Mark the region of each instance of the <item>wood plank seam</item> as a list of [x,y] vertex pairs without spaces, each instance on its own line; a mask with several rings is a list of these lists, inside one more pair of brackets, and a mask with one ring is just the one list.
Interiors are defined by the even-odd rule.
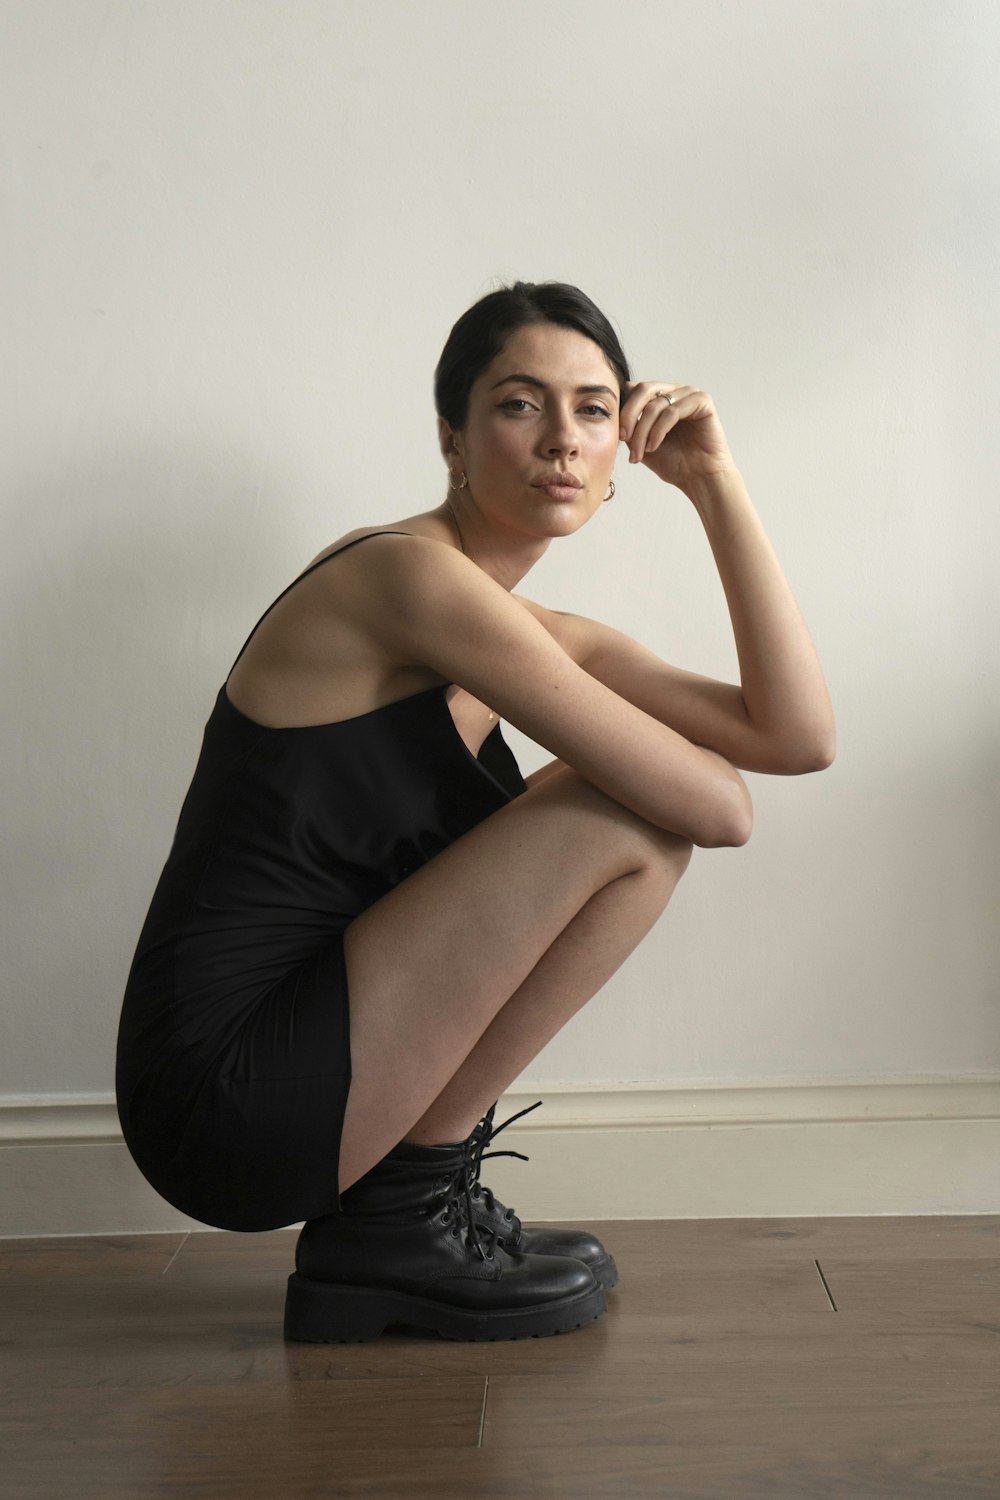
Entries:
[[183,1237],[165,1266],[161,1274],[165,1275],[171,1267],[190,1237],[190,1230],[182,1236]]
[[831,1292],[826,1278],[818,1260],[813,1260],[822,1281],[832,1308],[835,1312],[839,1311]]
[[489,1389],[489,1377],[488,1374],[485,1378],[480,1424],[478,1436],[477,1447],[482,1449],[487,1404]]

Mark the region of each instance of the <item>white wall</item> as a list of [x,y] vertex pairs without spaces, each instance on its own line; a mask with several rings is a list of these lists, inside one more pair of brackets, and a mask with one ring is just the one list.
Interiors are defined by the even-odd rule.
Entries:
[[[816,638],[839,718],[839,760],[822,776],[751,779],[756,831],[745,849],[698,852],[669,912],[611,983],[533,1063],[525,1082],[875,1079],[999,1072],[996,568],[998,119],[994,100],[1000,25],[995,8],[972,0],[721,0],[717,3],[477,0],[4,0],[0,7],[4,156],[2,435],[5,535],[2,712],[5,817],[2,1095],[109,1094],[121,990],[217,689],[256,617],[315,553],[346,531],[436,505],[443,495],[430,376],[451,321],[498,278],[567,279],[585,288],[618,323],[639,377],[700,384],[714,394],[738,461]],[[605,619],[686,667],[728,677],[737,670],[725,606],[702,531],[684,496],[620,462],[617,495],[580,535],[552,547],[521,589],[545,603]],[[510,729],[525,772],[546,756]]]

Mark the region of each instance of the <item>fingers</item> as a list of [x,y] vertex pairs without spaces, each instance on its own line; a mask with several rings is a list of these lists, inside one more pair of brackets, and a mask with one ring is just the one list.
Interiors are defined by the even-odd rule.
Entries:
[[629,446],[629,463],[640,463],[647,451],[655,451],[669,432],[684,415],[683,406],[693,392],[693,387],[660,383],[642,383],[632,386],[620,414],[620,437]]

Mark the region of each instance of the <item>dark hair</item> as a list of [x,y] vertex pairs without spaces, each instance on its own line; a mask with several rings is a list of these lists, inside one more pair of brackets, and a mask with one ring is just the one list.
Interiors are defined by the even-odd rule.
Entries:
[[579,288],[559,282],[530,283],[520,281],[485,295],[460,317],[452,328],[434,373],[435,408],[454,430],[461,430],[466,421],[470,390],[476,379],[499,353],[510,336],[524,326],[543,322],[574,329],[594,341],[601,349],[623,387],[631,378],[628,362],[619,339],[607,317]]

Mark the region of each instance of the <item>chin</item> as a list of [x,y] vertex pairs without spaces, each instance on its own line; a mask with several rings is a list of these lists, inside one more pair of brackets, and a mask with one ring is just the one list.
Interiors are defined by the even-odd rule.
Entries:
[[538,518],[551,528],[555,534],[569,534],[578,529],[590,519],[598,507],[593,505],[586,497],[585,492],[581,491],[579,497],[573,501],[553,501],[545,497],[545,503],[537,509]]

